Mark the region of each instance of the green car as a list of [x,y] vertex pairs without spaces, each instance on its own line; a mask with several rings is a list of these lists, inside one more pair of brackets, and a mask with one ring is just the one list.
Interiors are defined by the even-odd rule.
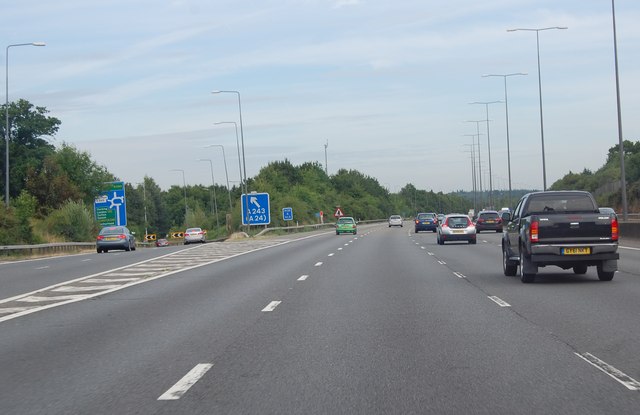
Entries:
[[336,226],[336,235],[340,235],[342,233],[351,233],[355,235],[357,231],[356,221],[351,217],[342,217],[338,219]]

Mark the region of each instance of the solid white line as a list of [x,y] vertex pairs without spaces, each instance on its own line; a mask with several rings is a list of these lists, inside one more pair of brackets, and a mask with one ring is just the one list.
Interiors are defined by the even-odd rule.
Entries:
[[122,286],[122,283],[117,285],[109,285],[87,286],[64,286],[51,290],[53,292],[81,292],[101,290],[107,290],[115,288]]
[[634,379],[612,366],[601,360],[595,356],[589,353],[574,353],[579,357],[586,361],[595,367],[611,377],[623,385],[628,389],[634,391],[640,390],[640,382]]
[[640,251],[640,248],[631,247],[623,246],[619,246],[618,248],[624,249],[635,250]]
[[0,314],[5,314],[21,312],[29,309],[33,307],[14,307],[12,308],[0,308]]
[[496,296],[489,296],[488,298],[497,304],[501,307],[510,307],[511,305],[503,300]]
[[202,378],[213,365],[214,364],[206,364],[202,363],[197,365],[173,386],[158,398],[158,400],[177,400],[181,398],[198,380]]
[[462,279],[466,278],[466,276],[458,272],[454,272],[452,273],[458,277],[458,278],[462,278]]
[[[84,299],[89,297],[89,295],[68,295],[64,296],[49,296],[51,297],[43,296],[30,296],[22,298],[15,300],[21,302],[45,302],[67,300],[75,300]],[[1,322],[5,320],[0,320]]]
[[299,281],[305,281],[308,277],[308,275],[303,275],[299,277],[298,280]]
[[324,263],[322,262],[317,262],[314,266],[318,267],[322,265]]
[[263,310],[262,308],[262,312],[270,312],[274,310],[281,302],[282,301],[273,301],[267,305]]
[[85,280],[78,282],[83,283],[99,283],[120,282],[126,282],[137,281],[141,279],[139,278],[116,278],[112,279],[108,278],[103,279],[101,278],[93,278]]

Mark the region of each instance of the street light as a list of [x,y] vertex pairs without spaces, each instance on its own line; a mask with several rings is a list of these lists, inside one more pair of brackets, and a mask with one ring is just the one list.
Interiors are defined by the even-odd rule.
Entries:
[[227,93],[232,93],[237,94],[239,111],[240,131],[242,150],[242,155],[244,178],[244,184],[245,204],[247,208],[246,213],[245,223],[249,226],[249,222],[248,217],[249,214],[248,209],[249,204],[248,203],[247,177],[246,172],[246,164],[244,143],[243,132],[242,112],[241,107],[241,96],[239,91],[231,90],[215,90],[211,92],[212,94]]
[[618,68],[617,43],[615,13],[615,7],[614,0],[612,0],[613,35],[614,43],[615,72],[616,86],[617,108],[618,135],[619,143],[620,166],[621,186],[621,192],[623,208],[623,220],[628,220],[628,212],[627,201],[626,184],[625,161],[624,155],[622,127],[621,110],[620,92]]
[[184,195],[185,209],[185,224],[186,226],[187,218],[187,203],[186,188],[185,173],[183,169],[172,169],[169,171],[177,171],[182,172],[183,180]]
[[217,205],[217,199],[215,191],[215,183],[213,171],[213,163],[211,159],[198,159],[198,161],[207,161],[210,163],[212,182],[212,214],[215,214],[217,227],[219,227],[219,221]]
[[[240,178],[240,182],[241,192],[242,190],[242,178],[243,178],[241,162],[240,145],[238,135],[238,126],[236,122],[234,121],[222,121],[220,122],[215,122],[214,125],[229,124],[234,124],[235,127],[236,139],[237,146],[238,160]],[[224,154],[224,146],[223,148],[223,156]]]
[[9,145],[10,141],[9,120],[9,115],[8,111],[9,107],[8,91],[9,77],[9,48],[23,46],[46,46],[45,42],[33,42],[29,43],[11,44],[6,47],[6,81],[5,85],[6,87],[5,116],[6,120],[5,139],[6,143],[5,162],[5,202],[7,209],[9,206]]
[[475,135],[471,134],[465,134],[464,136],[472,137],[472,144],[465,144],[465,146],[470,146],[471,148],[470,152],[471,154],[472,182],[472,186],[474,198],[474,212],[477,212],[477,194],[476,177],[475,154]]
[[328,160],[327,155],[328,141],[327,139],[326,144],[324,144],[325,154],[325,173],[328,177]]
[[229,199],[229,210],[231,211],[232,207],[231,196],[227,166],[226,157],[224,147],[223,145],[213,144],[211,145],[205,146],[205,148],[215,147],[219,147],[222,149],[224,165],[225,169],[225,173],[228,191]]
[[507,152],[508,164],[508,179],[509,195],[508,199],[509,203],[508,206],[512,208],[512,189],[511,174],[510,151],[509,122],[508,109],[507,81],[507,77],[514,76],[523,76],[528,74],[526,73],[512,73],[508,74],[492,74],[482,75],[482,77],[504,77],[504,96],[506,123]]
[[475,134],[477,137],[478,161],[478,165],[477,167],[479,172],[478,176],[479,186],[479,190],[480,194],[479,201],[481,205],[483,204],[483,191],[482,180],[481,167],[482,169],[481,156],[480,136],[479,127],[479,123],[486,121],[484,120],[469,120],[465,122],[472,122],[476,123],[476,127],[477,133]]
[[543,122],[542,99],[541,74],[540,67],[539,35],[539,31],[551,30],[555,29],[560,30],[565,30],[569,27],[557,27],[535,28],[527,28],[507,29],[507,32],[524,31],[536,31],[537,53],[537,67],[538,71],[539,91],[539,102],[541,137],[542,156],[543,174],[543,190],[547,190],[546,173],[545,151],[544,142],[544,131]]
[[494,101],[490,102],[473,102],[469,104],[482,104],[486,106],[486,117],[487,137],[488,149],[489,171],[489,204],[492,209],[493,207],[493,203],[492,194],[493,190],[492,183],[492,174],[491,151],[490,137],[489,120],[489,115],[488,108],[490,104],[498,103],[502,103],[502,101]]

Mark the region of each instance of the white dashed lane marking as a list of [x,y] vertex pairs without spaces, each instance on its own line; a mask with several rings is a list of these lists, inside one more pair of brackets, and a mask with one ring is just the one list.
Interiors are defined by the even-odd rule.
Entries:
[[160,400],[177,400],[181,398],[198,380],[202,378],[213,365],[201,363],[197,365],[173,386],[157,399]]
[[589,353],[575,353],[576,355],[595,367],[608,375],[623,385],[628,389],[634,391],[640,390],[640,382],[632,378],[616,368],[610,365],[593,355]]
[[318,262],[313,266],[318,267],[320,266],[324,263],[322,262]]
[[308,275],[303,275],[299,277],[298,280],[299,281],[305,281],[308,277]]
[[262,312],[270,312],[274,310],[281,302],[282,301],[273,301],[267,305],[263,310],[262,308]]
[[489,296],[488,298],[497,304],[501,307],[511,307],[511,305],[505,301],[496,296]]

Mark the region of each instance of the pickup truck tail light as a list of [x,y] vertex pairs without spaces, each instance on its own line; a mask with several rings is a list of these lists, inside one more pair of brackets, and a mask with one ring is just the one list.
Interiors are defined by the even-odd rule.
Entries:
[[530,242],[538,242],[539,240],[539,223],[537,219],[535,219],[531,222],[530,229]]
[[611,237],[613,241],[618,241],[619,237],[618,226],[618,222],[617,218],[613,217],[611,221]]

